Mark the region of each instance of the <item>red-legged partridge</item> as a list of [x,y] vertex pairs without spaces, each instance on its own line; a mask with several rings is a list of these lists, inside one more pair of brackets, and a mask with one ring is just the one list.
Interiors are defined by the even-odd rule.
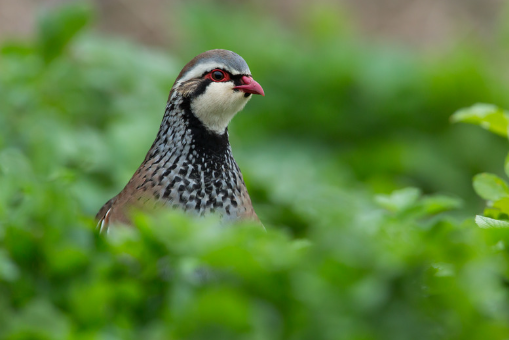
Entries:
[[240,170],[233,157],[229,142],[227,126],[235,114],[242,110],[253,94],[264,95],[263,89],[252,77],[248,66],[242,57],[231,51],[217,49],[205,52],[192,59],[180,72],[170,92],[164,116],[156,138],[142,163],[124,189],[101,208],[97,215],[101,231],[107,230],[109,224],[117,222],[129,224],[129,209],[135,207],[143,209],[144,206],[168,206],[199,215],[218,214],[223,221],[248,220],[258,220],[249,196]]

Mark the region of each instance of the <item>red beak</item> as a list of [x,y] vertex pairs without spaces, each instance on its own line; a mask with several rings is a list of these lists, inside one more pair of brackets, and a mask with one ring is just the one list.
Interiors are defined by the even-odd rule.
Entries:
[[235,86],[234,88],[246,93],[257,94],[264,96],[264,92],[260,84],[257,82],[251,77],[246,76],[242,76],[241,80],[242,78],[243,85]]

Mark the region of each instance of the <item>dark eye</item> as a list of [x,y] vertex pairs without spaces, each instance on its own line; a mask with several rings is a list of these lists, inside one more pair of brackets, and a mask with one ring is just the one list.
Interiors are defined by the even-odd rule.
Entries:
[[212,80],[217,81],[222,81],[225,77],[225,76],[224,72],[219,70],[214,70],[216,71],[211,72],[211,76]]

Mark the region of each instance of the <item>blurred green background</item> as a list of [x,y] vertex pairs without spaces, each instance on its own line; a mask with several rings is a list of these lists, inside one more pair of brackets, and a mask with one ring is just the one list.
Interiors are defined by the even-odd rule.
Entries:
[[[0,335],[10,339],[244,338],[249,339],[383,339],[476,338],[507,339],[509,334],[505,244],[506,233],[480,231],[472,222],[484,205],[472,189],[472,176],[483,171],[502,175],[508,141],[471,125],[450,125],[450,116],[456,110],[482,101],[509,108],[509,24],[509,4],[503,1],[225,1],[14,1],[0,0],[0,330]],[[143,159],[158,130],[169,90],[181,68],[195,55],[212,48],[230,49],[242,55],[267,96],[254,98],[232,122],[229,131],[234,154],[242,170],[256,210],[269,232],[218,229],[213,222],[197,222],[181,216],[138,219],[139,231],[120,231],[121,235],[108,241],[94,234],[92,218],[104,202],[120,191]],[[168,222],[173,228],[151,228]]]

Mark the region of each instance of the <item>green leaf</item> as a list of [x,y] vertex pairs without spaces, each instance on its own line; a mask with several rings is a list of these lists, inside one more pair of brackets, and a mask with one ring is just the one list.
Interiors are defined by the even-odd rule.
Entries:
[[60,55],[67,45],[78,32],[88,24],[92,16],[92,12],[89,5],[79,3],[73,3],[64,5],[56,9],[52,8],[52,10],[44,12],[39,21],[38,28],[39,30],[38,34],[39,46],[44,61],[48,63]]
[[473,180],[473,186],[475,191],[478,195],[484,199],[494,201],[500,200],[501,198],[509,196],[509,188],[506,182],[497,176],[492,174],[486,173],[482,173],[475,176]]
[[460,199],[452,197],[441,195],[435,195],[433,196],[426,197],[421,200],[421,204],[422,208],[426,213],[428,215],[438,214],[439,213],[456,209],[462,206],[462,202]]
[[452,115],[451,120],[453,123],[460,122],[468,123],[478,125],[490,131],[505,137],[508,137],[509,118],[509,113],[496,106],[488,104],[476,104],[470,107],[462,109],[457,111]]
[[[492,203],[492,206],[489,208],[492,210],[497,210],[497,216],[501,214],[506,214],[504,215],[509,216],[509,197],[504,197]],[[486,216],[490,216],[489,215],[485,213]]]
[[483,216],[477,215],[475,219],[476,224],[481,228],[485,229],[500,228],[509,228],[509,223],[508,221],[504,221],[498,220]]
[[417,201],[421,195],[421,191],[417,188],[410,187],[399,190],[394,191],[389,195],[379,195],[375,196],[375,202],[384,208],[390,211],[395,212],[399,212],[404,210],[414,205]]

